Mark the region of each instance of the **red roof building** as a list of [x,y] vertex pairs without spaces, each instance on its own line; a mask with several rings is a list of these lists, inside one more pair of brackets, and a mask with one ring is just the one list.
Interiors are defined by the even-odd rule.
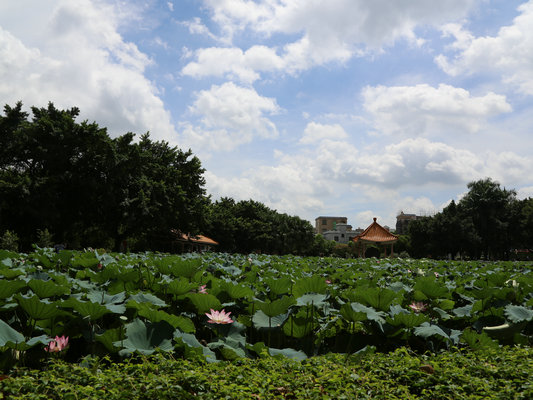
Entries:
[[207,251],[212,250],[213,247],[218,245],[219,243],[208,237],[203,235],[196,235],[186,234],[177,230],[173,229],[171,231],[174,237],[174,241],[180,244],[182,251],[192,251],[190,252],[199,251]]
[[366,250],[367,244],[375,244],[383,246],[384,248],[385,257],[387,257],[387,245],[391,244],[390,245],[390,256],[394,255],[393,254],[393,244],[398,240],[398,236],[391,233],[386,229],[377,223],[377,218],[373,217],[373,223],[364,230],[363,232],[352,239],[353,243],[359,244],[359,256],[364,258]]

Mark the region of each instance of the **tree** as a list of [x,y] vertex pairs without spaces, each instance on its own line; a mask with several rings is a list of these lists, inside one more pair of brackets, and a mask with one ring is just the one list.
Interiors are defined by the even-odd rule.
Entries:
[[47,229],[58,242],[66,242],[70,247],[89,246],[117,247],[125,238],[132,238],[144,249],[157,249],[165,247],[170,228],[197,232],[204,223],[204,208],[209,203],[205,195],[203,172],[200,161],[189,151],[185,152],[164,142],[152,142],[146,133],[136,143],[132,132],[114,139],[109,138],[106,130],[95,123],[75,122],[80,109],[59,110],[50,102],[47,108],[32,108],[33,119],[28,121],[28,114],[22,111],[22,103],[17,103],[16,107],[4,107],[5,116],[0,116],[0,215],[0,229],[14,229],[19,236],[22,248],[29,248],[36,231]]
[[461,199],[460,204],[464,209],[464,213],[470,216],[477,236],[479,237],[479,246],[475,251],[476,258],[483,253],[486,258],[500,258],[505,257],[511,245],[511,236],[509,230],[509,223],[512,203],[516,201],[516,192],[512,190],[501,189],[500,184],[488,178],[481,180],[475,181],[468,184],[469,192]]
[[310,223],[295,216],[280,213],[257,201],[249,200],[236,202],[230,198],[222,198],[209,206],[208,221],[206,228],[207,234],[219,243],[219,250],[223,251],[244,253],[257,252],[263,252],[273,254],[306,254],[313,246],[313,229]]

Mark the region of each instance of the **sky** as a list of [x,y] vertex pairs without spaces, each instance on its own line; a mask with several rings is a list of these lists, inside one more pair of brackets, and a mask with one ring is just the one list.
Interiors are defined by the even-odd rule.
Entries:
[[184,150],[191,149],[205,167],[206,189],[213,201],[223,197],[258,201],[279,212],[298,216],[312,222],[319,216],[344,216],[353,227],[366,228],[376,216],[379,223],[394,228],[398,212],[432,215],[467,192],[467,183],[489,177],[524,199],[533,195],[533,0],[171,0],[0,0],[0,103],[12,106],[22,100],[25,109],[47,106],[49,101],[62,110],[77,106],[81,111],[78,121],[88,120],[106,128],[113,138],[132,131],[138,137],[149,131],[152,140],[163,140]]

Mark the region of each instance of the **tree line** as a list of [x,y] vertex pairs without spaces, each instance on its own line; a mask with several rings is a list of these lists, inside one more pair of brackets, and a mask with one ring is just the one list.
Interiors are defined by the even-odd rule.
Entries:
[[279,213],[254,200],[237,202],[229,197],[214,202],[206,195],[204,172],[199,159],[189,151],[183,151],[163,141],[152,141],[148,132],[138,139],[130,132],[112,139],[106,129],[93,122],[76,122],[80,109],[59,110],[50,102],[46,108],[31,107],[32,117],[22,109],[22,103],[18,102],[14,107],[6,105],[0,121],[0,235],[6,234],[24,250],[30,249],[33,244],[47,245],[61,243],[68,248],[99,247],[116,250],[127,249],[134,251],[170,249],[171,229],[194,234],[205,234],[220,243],[219,250],[245,253],[253,251],[283,254],[291,253],[308,254],[314,239],[312,224],[297,217]]
[[[93,122],[76,122],[80,109],[59,110],[50,102],[46,108],[31,107],[31,117],[19,102],[13,107],[6,105],[0,119],[0,246],[18,246],[22,252],[31,249],[32,245],[47,246],[59,243],[74,249],[88,247],[136,251],[153,250],[168,251],[172,249],[171,229],[193,234],[205,234],[219,243],[217,250],[230,252],[251,253],[353,256],[354,252],[316,235],[310,223],[298,217],[280,213],[255,200],[236,201],[228,197],[214,201],[206,194],[204,172],[200,160],[189,151],[184,151],[163,141],[152,141],[148,132],[137,139],[131,131],[114,139],[109,136],[106,129]],[[502,259],[509,258],[512,249],[533,249],[533,199],[517,200],[515,191],[505,189],[489,178],[469,183],[468,193],[458,202],[453,201],[438,214],[411,221],[408,235],[402,237],[395,248],[397,252],[406,251],[413,257],[460,257]]]
[[409,227],[408,247],[410,255],[417,257],[433,257],[438,258],[453,257],[467,257],[473,259],[508,259],[512,257],[516,250],[533,250],[533,198],[518,200],[515,190],[507,190],[491,179],[487,178],[468,183],[468,191],[457,203],[453,201],[440,212],[431,217],[424,217],[410,222]]

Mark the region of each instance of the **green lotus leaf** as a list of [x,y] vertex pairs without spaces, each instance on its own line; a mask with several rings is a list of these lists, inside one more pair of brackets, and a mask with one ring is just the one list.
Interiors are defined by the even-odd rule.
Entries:
[[307,318],[303,317],[295,317],[292,314],[282,327],[284,334],[290,337],[299,339],[304,337],[311,333],[313,328],[313,324]]
[[141,316],[154,323],[162,321],[166,321],[167,322],[176,329],[176,328],[186,333],[191,333],[195,331],[194,323],[189,318],[182,316],[178,316],[170,314],[162,310],[157,310],[147,307],[145,307],[139,310],[138,315]]
[[12,269],[0,269],[0,275],[1,275],[6,279],[12,279],[19,276],[25,275],[25,271],[23,269],[19,268],[14,268]]
[[451,311],[457,316],[460,317],[469,317],[471,316],[472,308],[472,304],[456,308]]
[[290,306],[295,304],[296,302],[293,297],[284,296],[280,299],[278,299],[271,302],[260,302],[256,303],[257,309],[262,310],[267,316],[272,317],[282,314],[287,312]]
[[10,297],[17,292],[22,288],[26,286],[26,282],[16,279],[18,280],[11,280],[4,279],[0,280],[0,299],[5,299]]
[[116,328],[114,329],[108,329],[101,333],[95,335],[95,340],[100,343],[104,345],[107,350],[112,353],[118,352],[121,347],[114,344],[120,342],[122,329],[120,328]]
[[325,294],[327,290],[328,286],[326,283],[325,278],[319,275],[313,275],[313,276],[300,279],[294,284],[292,293],[295,297],[299,297],[307,293],[314,293]]
[[281,356],[292,359],[300,361],[307,359],[307,355],[302,351],[295,350],[290,348],[278,349],[272,348],[268,348],[268,350],[271,356]]
[[447,287],[443,284],[439,282],[433,277],[418,277],[414,286],[414,289],[421,292],[430,299],[445,298],[449,297],[449,291]]
[[132,295],[129,296],[129,300],[132,300],[138,303],[149,303],[159,307],[166,307],[167,305],[165,302],[156,296],[150,293],[146,293],[140,292],[138,294]]
[[86,294],[89,301],[105,305],[106,304],[119,304],[124,302],[126,298],[126,292],[120,292],[112,295],[108,294],[105,291],[93,290]]
[[276,296],[278,296],[289,293],[292,283],[290,279],[286,277],[281,277],[283,278],[278,278],[274,279],[274,278],[265,279],[265,284],[269,291]]
[[252,317],[252,321],[256,329],[262,329],[260,328],[267,329],[275,329],[280,328],[287,319],[288,313],[281,314],[273,317],[270,317],[263,312],[262,310],[258,310]]
[[325,294],[309,293],[301,296],[296,299],[296,304],[300,306],[313,305],[316,307],[321,307],[326,304],[327,304],[326,300],[329,296]]
[[2,347],[10,344],[15,345],[19,343],[24,343],[25,339],[23,335],[14,329],[10,327],[7,323],[0,319],[0,347]]
[[431,324],[428,322],[424,322],[424,323],[414,329],[414,334],[421,337],[426,338],[433,336],[440,336],[446,339],[450,339],[450,336],[443,331],[439,326]]
[[180,260],[170,267],[170,272],[173,276],[178,277],[185,277],[191,279],[201,267],[201,259],[193,260]]
[[66,287],[57,284],[52,281],[46,281],[37,279],[33,279],[28,282],[28,285],[31,289],[38,297],[42,299],[56,296],[60,296],[66,294],[70,294],[70,289]]
[[221,282],[220,287],[221,291],[225,291],[231,298],[235,300],[245,298],[251,299],[255,295],[252,289],[246,286],[236,285],[229,282]]
[[213,362],[217,361],[216,358],[216,354],[208,347],[201,344],[193,334],[181,332],[179,329],[174,332],[174,338],[177,342],[181,341],[186,347],[196,349],[200,349],[203,355],[208,362]]
[[187,296],[191,301],[197,310],[198,314],[203,314],[210,311],[211,309],[218,310],[222,308],[221,302],[216,297],[211,294],[196,293],[192,293],[187,295]]
[[106,314],[113,312],[103,305],[94,302],[88,301],[86,302],[72,297],[58,304],[62,307],[71,308],[78,312],[83,318],[87,318],[92,321],[98,320]]
[[429,317],[423,314],[418,314],[410,312],[399,313],[394,315],[394,317],[388,317],[387,320],[388,323],[394,326],[402,326],[408,328],[413,328],[418,326],[425,322],[429,321],[430,319]]
[[533,319],[533,310],[527,308],[522,306],[512,305],[507,305],[504,312],[506,316],[510,321],[514,323],[518,323],[524,321],[529,321]]
[[352,302],[357,302],[374,308],[381,311],[388,311],[392,303],[396,298],[402,295],[390,289],[382,288],[357,288],[355,292],[353,292]]
[[170,282],[167,287],[167,293],[175,295],[180,296],[190,292],[197,289],[200,285],[196,283],[191,283],[188,279],[184,278],[179,278],[181,279],[176,279]]
[[145,323],[138,318],[126,325],[126,339],[113,342],[113,345],[117,347],[124,347],[119,352],[120,355],[128,355],[136,351],[145,355],[151,355],[156,349],[160,349],[164,351],[170,351],[173,349],[172,340],[174,333],[174,328],[164,320],[156,323]]
[[99,262],[94,252],[89,252],[79,253],[71,258],[70,262],[73,267],[79,267],[88,268],[95,267]]
[[351,304],[352,303],[346,303],[341,306],[340,311],[340,312],[344,319],[350,322],[358,322],[367,320],[367,317],[366,312],[360,311],[355,311]]
[[45,300],[41,300],[38,296],[26,297],[19,294],[15,295],[16,300],[23,310],[32,318],[36,320],[39,320],[51,318],[61,314],[61,310],[57,306],[57,302],[49,302]]
[[375,309],[371,307],[367,307],[359,303],[353,302],[355,303],[351,303],[351,306],[355,312],[361,312],[365,313],[368,320],[371,320],[377,322],[381,327],[381,324],[385,323],[385,319],[386,313],[382,311],[376,311]]

